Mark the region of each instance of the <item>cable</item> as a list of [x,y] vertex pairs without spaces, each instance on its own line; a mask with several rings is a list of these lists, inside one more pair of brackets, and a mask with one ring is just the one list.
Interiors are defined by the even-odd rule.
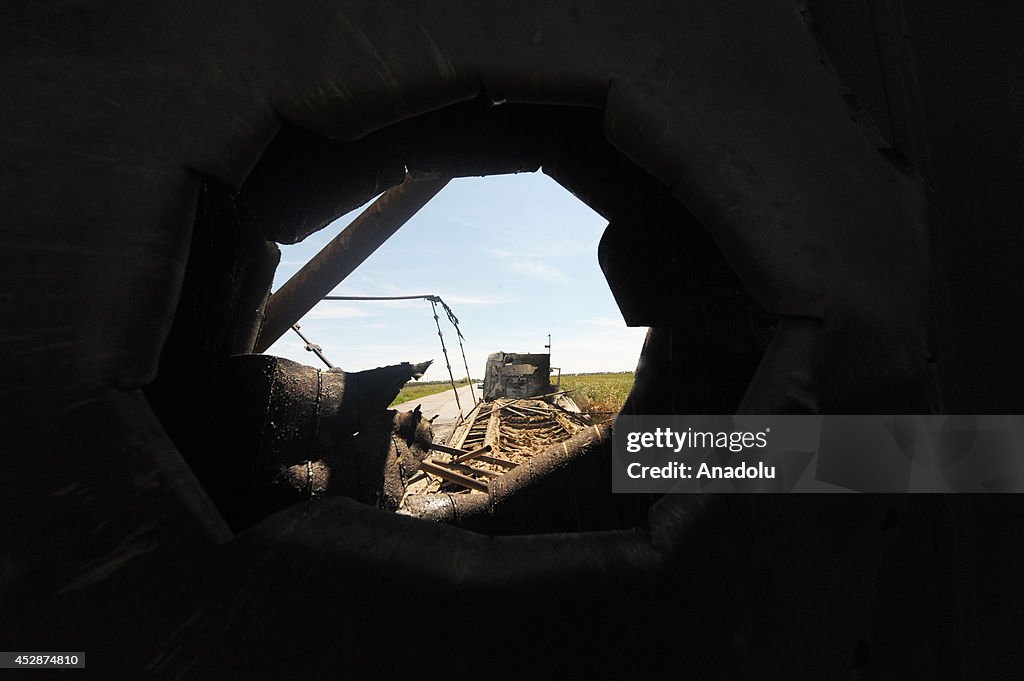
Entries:
[[[423,295],[395,296],[325,296],[321,300],[365,301],[374,300],[426,300],[431,303],[441,345],[460,416],[460,420],[463,416],[462,410],[442,333],[436,308],[437,303],[442,306],[450,323],[455,328],[473,403],[477,403],[474,388],[473,381],[464,349],[464,337],[459,327],[459,321],[449,306],[440,296],[431,294]],[[320,354],[318,346],[311,346],[307,340],[307,349],[313,350],[330,367],[332,365]]]
[[460,420],[463,419],[463,415],[451,367],[444,341],[439,322],[439,317],[436,310],[436,301],[432,299],[430,301],[432,306],[434,319],[436,324],[443,354],[444,354],[449,375],[459,413]]

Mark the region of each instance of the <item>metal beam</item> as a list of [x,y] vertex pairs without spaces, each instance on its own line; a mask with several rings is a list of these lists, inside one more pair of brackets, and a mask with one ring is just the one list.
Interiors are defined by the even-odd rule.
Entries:
[[488,486],[486,482],[480,481],[447,468],[429,460],[423,460],[420,464],[420,469],[443,479],[463,486],[467,488],[486,493],[488,492]]
[[414,180],[408,175],[403,183],[383,194],[269,298],[259,338],[255,348],[256,352],[263,352],[285,333],[401,227],[448,183],[448,179]]
[[487,445],[460,455],[453,459],[451,463],[463,463],[477,458],[482,455],[492,451],[491,445]]

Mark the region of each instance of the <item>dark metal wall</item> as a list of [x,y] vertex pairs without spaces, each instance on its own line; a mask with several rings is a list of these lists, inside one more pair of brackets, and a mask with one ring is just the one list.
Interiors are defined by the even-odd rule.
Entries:
[[[742,411],[1009,412],[1021,410],[1019,226],[1021,171],[1021,10],[1009,2],[957,10],[917,2],[669,2],[644,5],[477,3],[454,12],[407,2],[55,3],[17,0],[0,8],[0,271],[0,378],[5,448],[0,463],[2,649],[86,649],[92,676],[198,678],[418,669],[429,654],[445,669],[463,659],[444,639],[461,616],[501,641],[538,629],[528,658],[481,652],[496,677],[543,664],[547,672],[652,672],[666,655],[702,677],[743,678],[777,667],[791,678],[993,678],[1019,670],[1019,653],[999,620],[1019,608],[1020,502],[1005,497],[666,497],[635,530],[497,537],[424,524],[341,499],[284,510],[237,537],[230,532],[140,391],[158,377],[163,353],[218,339],[210,348],[237,347],[251,318],[211,331],[216,309],[168,337],[189,301],[180,299],[187,270],[199,300],[219,300],[226,318],[259,301],[258,288],[241,285],[274,255],[256,224],[274,223],[273,186],[257,165],[282,127],[344,143],[468,100],[592,109],[609,144],[684,209],[660,225],[660,211],[612,214],[601,260],[629,322],[652,326],[631,403],[641,412],[699,408],[702,393]],[[686,283],[660,307],[648,304],[673,277],[648,276],[641,267],[678,238],[726,264],[689,279],[684,259],[666,258]],[[546,170],[595,204],[617,189],[564,157]],[[394,167],[370,163],[351,177],[353,197],[392,183]],[[702,280],[729,298],[720,305],[681,307]],[[702,326],[715,338],[741,337],[734,348],[693,333],[692,311],[721,309]],[[671,405],[664,384],[687,386],[688,402]],[[245,232],[224,241],[218,211]],[[241,202],[250,173],[267,192]],[[180,384],[161,396],[164,405],[191,398]],[[737,322],[751,300],[765,321]],[[203,277],[189,251],[218,263]],[[729,374],[728,387],[716,386],[716,366]]]
[[[1019,38],[1024,22],[1024,9],[1018,3],[998,2],[969,6],[901,0],[872,0],[868,2],[811,2],[807,3],[813,30],[832,66],[852,92],[851,115],[867,112],[877,125],[895,163],[909,167],[927,181],[929,238],[931,263],[929,347],[936,386],[933,402],[945,413],[1020,413],[1024,406],[1024,371],[1019,340],[1024,334],[1024,318],[1016,312],[1024,302],[1024,278],[1018,276],[1024,245],[1020,186],[1024,186],[1024,44]],[[1021,589],[1017,580],[1024,544],[1021,501],[1012,497],[934,498],[917,510],[919,517],[932,516],[932,531],[907,536],[894,553],[893,563],[881,572],[881,602],[876,639],[886,665],[872,664],[879,678],[919,675],[923,659],[959,678],[993,678],[1024,668],[1024,658],[1013,635],[997,624],[1020,617]],[[914,628],[913,621],[939,621],[941,636]],[[896,594],[914,594],[906,608],[892,607]],[[912,575],[914,564],[931,566]]]
[[938,366],[942,408],[949,413],[1019,413],[1024,406],[1024,367],[1016,341],[1024,335],[1024,319],[1013,311],[1024,301],[1024,280],[1016,275],[1024,248],[1020,186],[1024,183],[1024,123],[1020,98],[1024,80],[1024,48],[1019,38],[1024,12],[1018,3],[996,2],[976,6],[896,0],[812,2],[807,3],[813,29],[834,69],[850,89],[851,116],[866,111],[878,127],[897,164],[905,163],[927,180],[931,266],[931,353]]

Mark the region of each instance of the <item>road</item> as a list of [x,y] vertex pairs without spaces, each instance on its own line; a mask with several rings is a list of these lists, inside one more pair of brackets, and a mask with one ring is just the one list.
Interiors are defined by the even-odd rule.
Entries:
[[[394,407],[398,411],[411,411],[419,404],[424,417],[428,419],[437,416],[432,426],[434,431],[435,441],[447,437],[453,428],[459,416],[459,411],[452,389],[406,402]],[[468,385],[458,389],[458,397],[462,407],[462,415],[466,417],[473,406],[473,399],[471,395],[471,386]],[[474,387],[473,391],[478,399],[481,397],[481,391]]]

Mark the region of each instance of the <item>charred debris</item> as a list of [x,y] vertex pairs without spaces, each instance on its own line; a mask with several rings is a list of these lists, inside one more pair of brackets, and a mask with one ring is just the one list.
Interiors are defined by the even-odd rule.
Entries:
[[242,529],[287,506],[327,496],[345,496],[379,508],[437,521],[450,521],[486,511],[587,451],[601,437],[601,427],[592,425],[566,392],[551,384],[549,355],[497,352],[488,356],[482,397],[445,437],[436,438],[431,423],[418,407],[404,412],[388,408],[406,382],[420,378],[432,362],[398,364],[361,372],[346,372],[337,367],[320,369],[278,357],[254,354],[231,357],[225,393],[220,401],[229,411],[225,430],[233,440],[221,444],[220,466],[206,471],[204,483],[234,529]]

